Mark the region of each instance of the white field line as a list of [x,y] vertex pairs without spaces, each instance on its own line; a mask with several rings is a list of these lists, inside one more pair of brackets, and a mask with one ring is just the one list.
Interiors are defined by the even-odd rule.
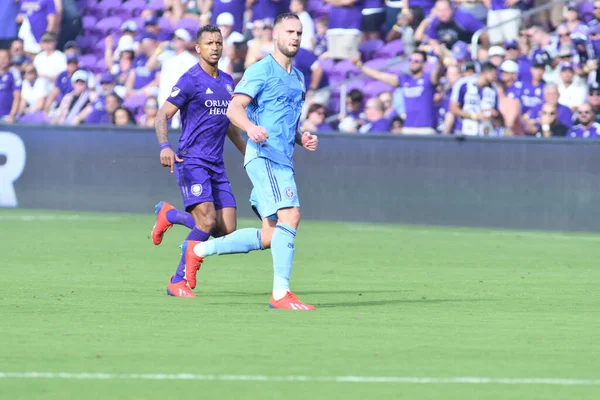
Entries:
[[[396,226],[356,224],[343,222],[335,224],[349,231],[364,232],[391,232],[421,235],[430,235],[469,236],[505,236],[538,239],[588,241],[600,241],[600,235],[595,236],[591,235],[576,234],[570,235],[549,232],[527,232],[511,231],[493,230],[482,232],[476,230],[470,231],[456,231],[443,228],[439,229],[421,229]],[[44,222],[64,221],[71,222],[118,222],[123,221],[123,217],[113,216],[95,216],[74,214],[74,215],[47,214],[45,215],[0,215],[0,221]]]
[[62,215],[56,214],[50,214],[46,215],[0,215],[0,221],[11,221],[34,222],[52,222],[56,221],[79,222],[89,222],[93,221],[100,222],[118,222],[122,220],[122,217],[110,216],[100,216],[78,215],[77,214],[71,215],[66,214]]
[[278,376],[256,375],[219,375],[186,373],[172,374],[150,373],[93,373],[47,372],[0,372],[0,379],[54,379],[87,380],[180,380],[203,381],[235,381],[268,382],[349,383],[372,383],[409,384],[485,384],[508,385],[535,385],[600,386],[600,379],[543,378],[501,378],[479,377],[412,377],[390,376],[386,377],[364,376],[347,376],[329,377],[307,376]]

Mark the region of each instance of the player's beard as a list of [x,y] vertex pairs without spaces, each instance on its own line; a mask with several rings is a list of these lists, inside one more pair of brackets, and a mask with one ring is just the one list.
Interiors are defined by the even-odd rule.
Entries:
[[279,43],[277,43],[277,47],[280,52],[287,57],[291,58],[295,56],[297,53],[299,49],[299,46],[294,49],[291,50],[287,48],[283,45]]

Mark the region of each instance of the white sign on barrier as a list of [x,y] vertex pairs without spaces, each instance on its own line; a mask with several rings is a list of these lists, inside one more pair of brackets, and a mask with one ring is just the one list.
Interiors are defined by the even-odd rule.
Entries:
[[25,167],[26,159],[26,151],[24,143],[18,135],[10,132],[0,132],[0,154],[6,158],[5,164],[0,165],[0,207],[18,207],[18,202],[13,184],[19,179]]

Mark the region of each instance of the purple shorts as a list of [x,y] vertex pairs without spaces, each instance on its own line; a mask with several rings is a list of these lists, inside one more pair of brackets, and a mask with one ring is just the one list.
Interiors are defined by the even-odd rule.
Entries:
[[226,175],[224,167],[215,170],[208,167],[199,161],[189,158],[180,163],[176,163],[175,173],[181,192],[186,210],[194,205],[205,202],[213,202],[216,210],[229,207],[236,208],[236,202],[228,179]]

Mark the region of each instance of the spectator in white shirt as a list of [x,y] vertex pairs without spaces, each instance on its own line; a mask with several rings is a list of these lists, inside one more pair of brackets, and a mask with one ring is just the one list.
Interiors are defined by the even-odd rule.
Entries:
[[307,0],[291,0],[290,5],[290,11],[298,16],[302,24],[303,32],[300,46],[308,50],[313,51],[313,40],[315,29],[314,22],[311,16],[306,10]]
[[560,68],[560,77],[561,81],[558,85],[559,95],[559,103],[571,108],[573,112],[577,110],[578,107],[586,101],[587,89],[585,83],[575,80],[575,76],[573,66],[571,63],[563,63]]
[[57,42],[56,35],[51,32],[45,32],[41,39],[41,47],[42,51],[35,56],[33,63],[40,77],[45,78],[53,83],[59,74],[66,70],[67,64],[65,54],[56,49]]
[[21,96],[21,103],[19,109],[19,114],[28,114],[43,110],[46,99],[50,91],[51,83],[44,78],[38,77],[37,71],[32,63],[25,63],[23,67],[24,78],[22,83]]

